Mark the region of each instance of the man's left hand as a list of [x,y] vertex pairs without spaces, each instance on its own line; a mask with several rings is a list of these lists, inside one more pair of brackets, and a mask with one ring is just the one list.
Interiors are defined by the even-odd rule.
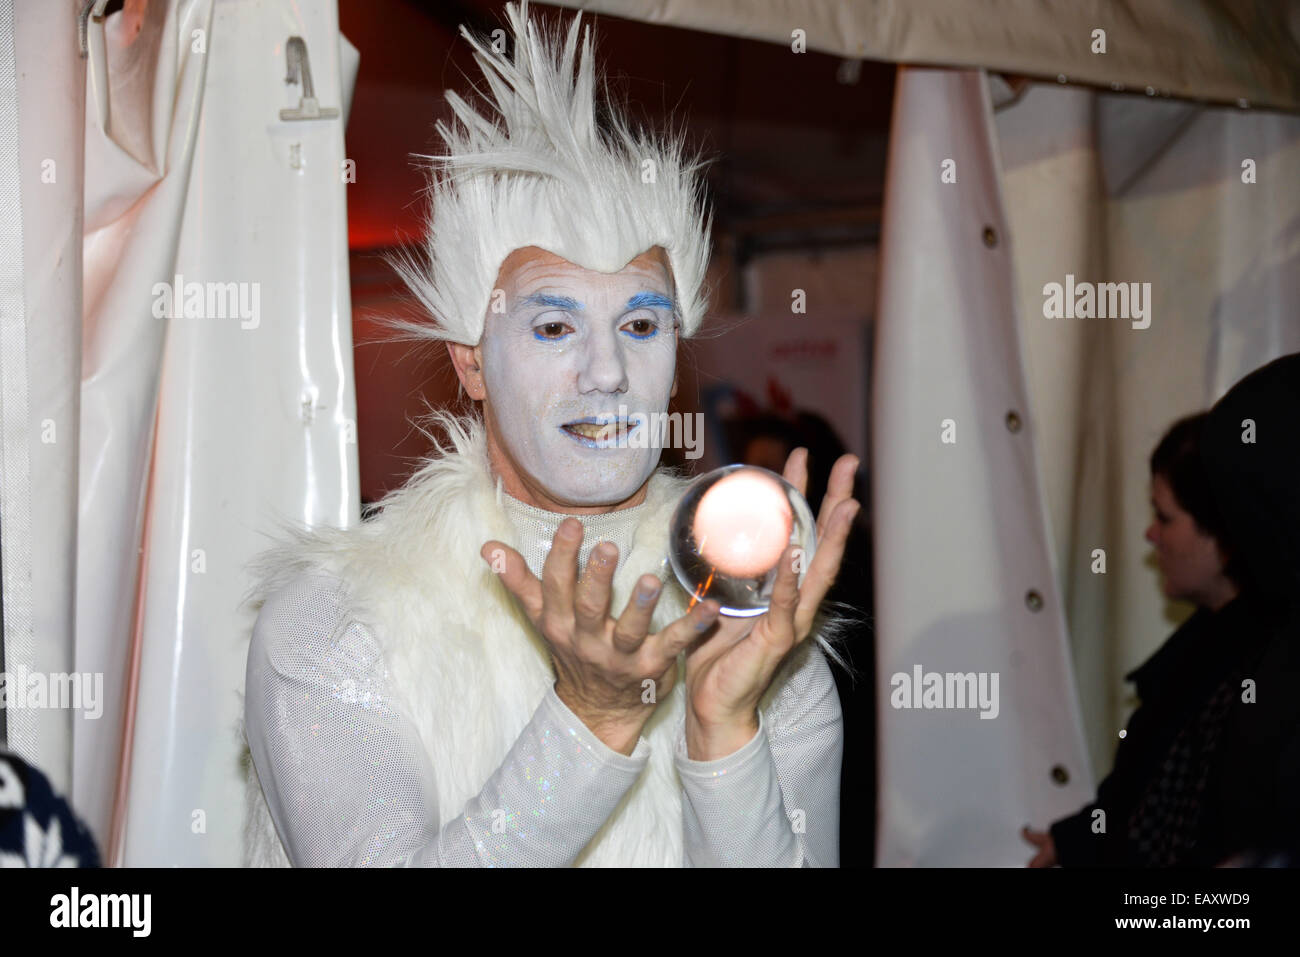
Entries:
[[[834,466],[817,520],[817,547],[801,587],[798,582],[797,564],[807,559],[794,544],[782,553],[768,611],[754,618],[722,617],[686,655],[686,742],[690,759],[704,762],[732,754],[752,739],[759,729],[757,706],[787,654],[810,636],[815,615],[839,572],[848,536],[860,504],[852,498],[853,480],[859,464],[857,457],[844,454]],[[807,449],[795,448],[784,467],[784,478],[804,496],[807,484]]]

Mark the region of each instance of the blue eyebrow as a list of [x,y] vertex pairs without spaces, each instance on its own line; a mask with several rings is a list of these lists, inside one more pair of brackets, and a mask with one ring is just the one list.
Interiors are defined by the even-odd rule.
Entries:
[[627,310],[633,310],[639,308],[659,308],[673,310],[675,305],[671,299],[659,293],[653,292],[640,292],[627,301]]
[[530,305],[539,305],[571,311],[578,311],[583,308],[583,304],[569,297],[546,294],[535,294],[522,298],[521,304]]

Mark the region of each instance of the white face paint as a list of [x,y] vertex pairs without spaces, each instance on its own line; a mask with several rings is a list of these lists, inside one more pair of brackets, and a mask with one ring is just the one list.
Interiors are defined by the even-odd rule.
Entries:
[[517,250],[503,265],[500,280],[505,312],[489,312],[480,345],[487,417],[520,484],[555,504],[581,506],[617,505],[630,499],[648,479],[658,463],[660,449],[644,435],[618,435],[619,428],[650,430],[645,416],[666,412],[674,383],[676,349],[670,273],[663,259],[653,252],[640,255],[616,274],[588,270],[541,250]]

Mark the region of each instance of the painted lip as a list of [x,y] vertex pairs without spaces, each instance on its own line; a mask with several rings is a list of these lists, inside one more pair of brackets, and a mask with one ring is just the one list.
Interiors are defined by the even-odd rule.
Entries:
[[[610,414],[608,415],[587,416],[564,424],[558,427],[563,434],[578,443],[588,448],[603,449],[619,447],[635,431],[635,427],[629,428],[629,419]],[[605,426],[612,425],[616,427],[613,433],[607,438],[599,440],[590,438],[570,429],[573,425],[590,425]]]

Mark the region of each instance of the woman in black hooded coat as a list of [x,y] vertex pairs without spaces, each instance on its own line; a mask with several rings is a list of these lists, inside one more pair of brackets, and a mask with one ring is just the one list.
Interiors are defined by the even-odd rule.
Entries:
[[[1179,504],[1197,513],[1197,524],[1223,547],[1228,559],[1223,569],[1230,588],[1207,601],[1152,657],[1130,675],[1142,703],[1130,719],[1111,772],[1099,787],[1096,801],[1042,833],[1025,829],[1025,838],[1040,848],[1030,866],[1207,866],[1294,858],[1300,846],[1300,573],[1300,354],[1277,360],[1243,379],[1206,415],[1178,424],[1192,436],[1201,462],[1198,478]],[[1160,471],[1161,449],[1153,457],[1153,484]]]

